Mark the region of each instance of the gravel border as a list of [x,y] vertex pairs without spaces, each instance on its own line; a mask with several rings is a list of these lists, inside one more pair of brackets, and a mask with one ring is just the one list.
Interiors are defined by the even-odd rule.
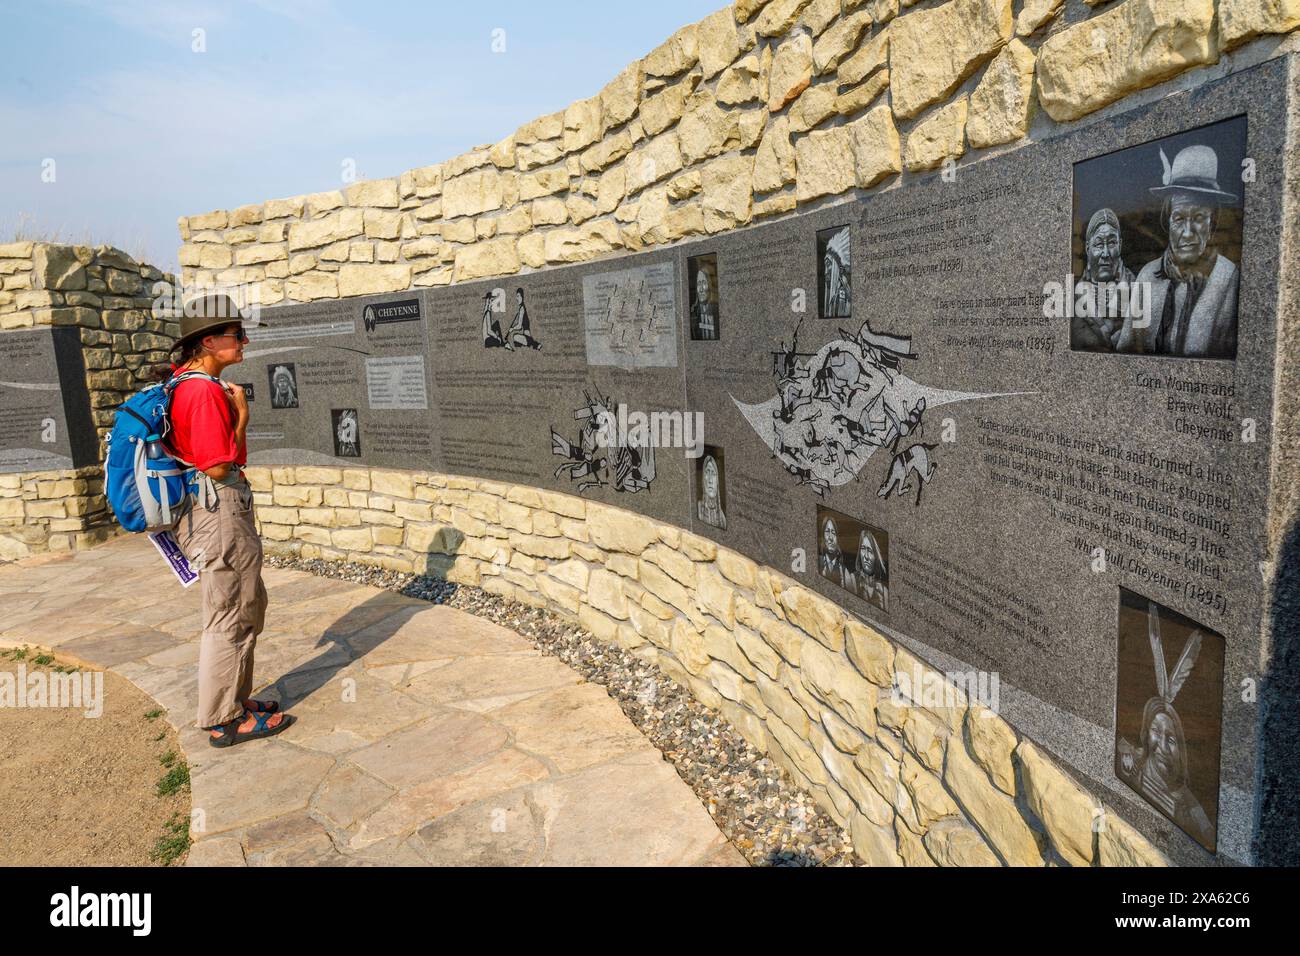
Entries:
[[590,682],[604,687],[630,720],[663,754],[704,805],[721,831],[753,866],[860,866],[847,831],[832,820],[776,763],[749,744],[719,713],[703,705],[684,687],[653,666],[618,646],[599,642],[588,632],[549,611],[505,599],[476,587],[455,584],[439,579],[348,562],[301,559],[291,554],[268,552],[265,557],[267,567],[285,568],[380,588],[466,611],[509,628],[529,640],[542,652],[560,659]]

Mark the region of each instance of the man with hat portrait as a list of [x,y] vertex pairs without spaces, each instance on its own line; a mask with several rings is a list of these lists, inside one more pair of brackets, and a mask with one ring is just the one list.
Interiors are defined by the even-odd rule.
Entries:
[[1164,170],[1162,185],[1150,189],[1151,193],[1163,199],[1161,218],[1168,238],[1164,255],[1142,267],[1136,279],[1147,286],[1149,308],[1146,325],[1129,316],[1116,339],[1115,351],[1183,357],[1236,358],[1238,266],[1217,251],[1214,242],[1220,208],[1236,204],[1238,196],[1221,188],[1218,179],[1218,156],[1212,147],[1195,144],[1179,151],[1171,164],[1162,149],[1160,154]]
[[247,336],[242,312],[229,296],[216,293],[185,303],[180,337],[173,347],[177,364],[157,370],[172,392],[167,446],[176,459],[196,470],[198,490],[173,529],[178,543],[200,576],[203,628],[199,649],[198,725],[209,732],[211,746],[220,747],[281,733],[293,720],[279,711],[278,701],[253,699],[254,650],[266,616],[267,594],[262,578],[263,551],[255,520],[252,490],[244,474],[249,407],[243,388],[220,380],[225,368],[243,361]]

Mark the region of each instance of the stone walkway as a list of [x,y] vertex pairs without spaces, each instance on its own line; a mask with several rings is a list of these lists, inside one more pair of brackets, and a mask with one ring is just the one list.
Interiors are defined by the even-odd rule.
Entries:
[[75,555],[45,556],[0,566],[0,646],[31,644],[121,674],[159,701],[179,734],[191,770],[195,830],[189,865],[745,865],[684,782],[603,691],[506,628],[462,612],[375,589],[282,569],[266,569],[271,607],[257,653],[256,687],[281,700],[299,723],[276,738],[216,751],[193,725],[196,697],[200,588],[181,589],[146,539],[133,536]]

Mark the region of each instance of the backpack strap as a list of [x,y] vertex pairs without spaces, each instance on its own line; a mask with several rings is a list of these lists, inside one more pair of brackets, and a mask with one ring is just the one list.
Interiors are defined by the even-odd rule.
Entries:
[[[214,480],[198,470],[194,464],[186,461],[173,453],[172,458],[195,474],[195,501],[201,507],[211,511],[218,501]],[[196,378],[208,380],[224,388],[222,380],[207,373],[197,370],[189,370],[173,376],[163,386],[168,399],[168,405],[166,419],[168,434],[171,430],[171,411],[170,400],[177,387],[185,381]]]

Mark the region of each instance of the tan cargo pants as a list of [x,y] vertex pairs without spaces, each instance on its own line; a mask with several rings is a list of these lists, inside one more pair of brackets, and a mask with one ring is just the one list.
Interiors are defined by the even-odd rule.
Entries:
[[254,520],[253,492],[242,477],[237,485],[216,485],[216,510],[196,504],[178,522],[175,533],[178,542],[200,577],[203,627],[199,657],[199,684],[198,727],[211,727],[228,722],[243,713],[242,701],[251,696],[253,688],[254,654],[257,637],[264,625],[267,597],[261,574],[263,559],[262,545]]

